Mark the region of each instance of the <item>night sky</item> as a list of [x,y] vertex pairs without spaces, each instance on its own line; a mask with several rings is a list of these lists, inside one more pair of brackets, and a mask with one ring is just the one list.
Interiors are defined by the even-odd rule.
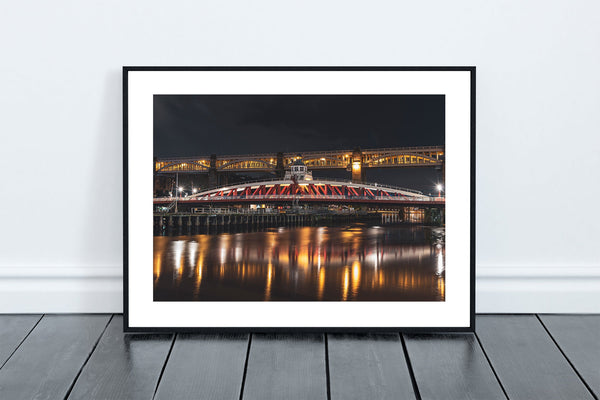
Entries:
[[[344,149],[416,146],[445,145],[445,101],[444,95],[201,95],[154,95],[154,156],[159,157],[175,157],[282,152],[295,152]],[[432,168],[367,169],[367,180],[409,187],[428,192],[440,178],[439,173]],[[313,175],[349,178],[349,173],[344,171],[316,171]]]

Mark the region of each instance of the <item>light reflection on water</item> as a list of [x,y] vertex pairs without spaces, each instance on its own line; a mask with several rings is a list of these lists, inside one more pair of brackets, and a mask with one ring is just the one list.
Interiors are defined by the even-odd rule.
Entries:
[[276,228],[263,232],[228,233],[171,237],[165,236],[154,236],[154,301],[292,301],[443,301],[445,297],[445,251],[442,228],[404,226],[381,226],[354,225],[343,227],[318,227]]

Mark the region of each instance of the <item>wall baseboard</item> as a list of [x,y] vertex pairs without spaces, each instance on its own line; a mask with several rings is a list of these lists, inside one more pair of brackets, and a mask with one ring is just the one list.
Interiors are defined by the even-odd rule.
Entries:
[[600,266],[478,266],[477,270],[476,289],[476,312],[481,313],[600,313]]
[[70,267],[42,266],[38,267],[0,267],[0,313],[122,313],[123,296],[122,267],[98,267],[94,266]]
[[[600,266],[571,267],[563,266],[548,267],[482,266],[477,268],[476,294],[476,312],[481,313],[600,313]],[[0,267],[0,313],[122,313],[122,267],[62,267],[46,266],[42,267]]]

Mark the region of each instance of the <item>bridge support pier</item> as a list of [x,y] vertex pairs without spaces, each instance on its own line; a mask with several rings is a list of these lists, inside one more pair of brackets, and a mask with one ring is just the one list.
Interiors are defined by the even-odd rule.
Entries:
[[365,182],[365,170],[363,167],[363,158],[361,149],[357,147],[353,152],[351,160],[352,182],[361,183]]
[[212,154],[210,157],[210,165],[208,173],[208,183],[209,187],[213,187],[217,186],[217,158],[216,154]]
[[277,155],[276,170],[276,176],[279,178],[283,178],[285,174],[283,157],[283,153],[278,151]]

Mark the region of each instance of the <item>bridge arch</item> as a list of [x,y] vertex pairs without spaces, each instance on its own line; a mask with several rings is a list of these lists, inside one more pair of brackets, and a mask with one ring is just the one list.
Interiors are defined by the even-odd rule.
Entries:
[[193,171],[198,169],[188,168],[189,165],[194,165],[192,166],[198,167],[202,170],[207,170],[210,168],[198,162],[192,161],[186,161],[184,162],[174,162],[167,164],[156,170],[156,172],[178,172],[173,170],[174,167],[179,166],[181,167],[180,171]]
[[437,163],[441,160],[422,154],[406,153],[387,153],[373,158],[364,164],[368,165],[373,166],[379,161],[391,158],[403,157],[412,157],[421,158],[428,161],[432,163]]
[[308,166],[321,165],[320,162],[323,161],[331,161],[333,166],[334,165],[344,168],[346,167],[347,162],[344,162],[342,159],[334,157],[316,157],[314,158],[309,158],[303,159],[303,162]]
[[226,163],[217,168],[217,170],[225,170],[240,163],[249,162],[254,162],[265,165],[267,167],[273,169],[275,169],[275,165],[266,161],[259,159],[237,159]]

